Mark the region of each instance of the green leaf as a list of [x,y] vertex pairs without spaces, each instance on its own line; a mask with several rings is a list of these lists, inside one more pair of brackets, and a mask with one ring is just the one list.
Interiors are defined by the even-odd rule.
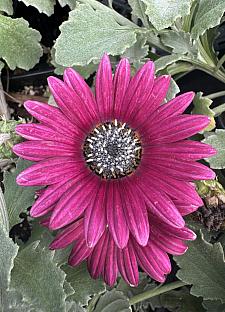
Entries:
[[[0,15],[0,58],[3,58],[7,63],[9,67],[13,70],[17,67],[28,70],[34,66],[39,60],[43,53],[42,48],[40,44],[41,37],[40,33],[36,30],[29,28],[29,23],[22,18],[13,19],[2,15]],[[11,35],[9,37],[9,30]]]
[[1,72],[5,65],[1,60],[0,62],[0,75],[1,73]]
[[214,156],[206,159],[209,163],[211,168],[216,169],[224,169],[225,167],[225,130],[221,129],[216,129],[216,131],[212,133],[207,133],[205,134],[205,138],[203,141],[204,143],[212,145],[217,151],[217,154]]
[[136,64],[141,62],[140,61],[148,54],[149,47],[150,46],[146,45],[147,38],[140,35],[138,37],[137,35],[137,40],[135,44],[131,47],[126,50],[122,55],[122,57],[125,57],[129,59],[130,63]]
[[10,281],[11,270],[13,269],[14,261],[18,251],[18,245],[14,244],[11,238],[9,238],[8,234],[5,230],[1,224],[0,227],[0,238],[1,244],[0,253],[0,292],[2,291],[1,290],[5,290],[8,288]]
[[160,57],[159,59],[155,61],[155,65],[156,71],[157,72],[161,70],[163,70],[169,65],[175,63],[175,62],[180,60],[182,59],[182,55],[176,54],[171,54],[173,55],[168,55]]
[[114,289],[112,291],[108,291],[103,295],[100,298],[94,310],[94,312],[127,312],[132,311],[130,306],[128,298],[121,292]]
[[54,12],[54,7],[56,3],[56,1],[54,0],[18,0],[21,1],[27,6],[32,6],[36,8],[40,13],[44,13],[49,16],[53,14]]
[[163,44],[171,48],[172,48],[173,53],[182,54],[189,54],[195,56],[197,55],[197,50],[196,45],[194,45],[191,39],[190,34],[183,31],[165,30],[167,31],[163,31],[160,35],[161,40]]
[[203,132],[208,131],[210,131],[214,129],[216,125],[215,123],[215,119],[214,118],[215,114],[214,112],[210,107],[213,101],[210,99],[201,95],[203,94],[202,92],[198,92],[195,96],[193,100],[194,107],[192,111],[192,114],[200,114],[208,116],[211,118],[211,122],[210,123],[203,131]]
[[63,289],[63,285],[65,280],[65,274],[57,265],[54,261],[54,252],[39,247],[38,242],[34,242],[20,251],[15,260],[14,267],[11,274],[11,286],[24,294],[25,298],[32,302],[35,306],[37,311],[39,309],[46,312],[61,311],[65,311],[65,298],[66,296]]
[[191,0],[175,0],[171,1],[159,0],[141,0],[142,2],[146,4],[146,13],[148,16],[150,21],[157,30],[161,30],[171,26],[178,17],[182,17],[189,14],[191,5]]
[[57,38],[55,46],[56,51],[55,58],[57,63],[64,66],[70,66],[79,65],[81,66],[89,64],[92,60],[99,60],[105,52],[106,52],[112,55],[119,55],[125,52],[125,50],[133,45],[136,41],[135,27],[122,26],[118,24],[114,18],[113,14],[107,14],[102,10],[95,10],[89,5],[85,4],[81,4],[76,6],[75,10],[71,11],[69,16],[69,20],[63,23],[60,28],[61,32],[60,36]]
[[13,9],[12,0],[0,0],[0,12],[2,11],[7,13],[8,15],[12,15],[13,13]]
[[88,301],[92,295],[101,293],[105,291],[105,285],[102,280],[99,279],[95,280],[91,278],[87,269],[86,264],[87,263],[83,263],[79,266],[74,268],[72,268],[67,265],[63,266],[62,269],[66,272],[67,276],[66,279],[70,284],[73,288],[75,292],[74,293],[73,295],[68,298],[71,300],[73,300],[82,304],[82,305],[86,305]]
[[154,301],[156,304],[153,305],[155,310],[155,308],[158,308],[163,307],[171,311],[182,312],[204,312],[205,310],[202,305],[202,298],[198,298],[189,294],[189,289],[185,287],[183,287],[179,290],[173,291],[160,295],[157,303],[156,300],[154,300],[158,298],[154,298],[149,301]]
[[149,23],[148,20],[148,19],[145,13],[146,9],[146,6],[142,1],[138,0],[128,0],[128,2],[132,9],[132,15],[136,16],[136,17],[140,18],[140,19],[145,27],[147,27]]
[[16,176],[23,170],[30,166],[31,162],[19,159],[17,163],[16,171],[9,173],[11,172],[6,172],[4,178],[5,194],[5,200],[8,212],[9,222],[10,229],[14,225],[20,222],[19,214],[23,211],[30,207],[33,203],[35,194],[35,190],[37,190],[37,187],[22,187],[16,184]]
[[177,94],[181,91],[180,90],[177,84],[174,79],[171,78],[170,85],[169,89],[166,96],[166,100],[167,102],[174,98],[176,95]]
[[5,201],[3,193],[1,187],[0,190],[0,226],[1,226],[7,231],[5,232],[9,232],[9,226],[8,215]]
[[205,299],[216,300],[218,299],[225,303],[225,266],[223,249],[220,243],[212,244],[205,241],[201,231],[199,231],[197,239],[193,242],[189,243],[189,248],[185,254],[178,257],[174,257],[176,261],[180,268],[176,276],[183,281],[188,284],[192,284],[190,293],[193,295],[198,297],[201,296]]
[[58,0],[61,6],[63,7],[67,5],[71,8],[69,9],[74,9],[76,5],[76,0]]
[[215,1],[207,0],[199,0],[199,6],[198,4],[196,15],[195,13],[194,25],[191,31],[191,34],[194,39],[196,39],[201,35],[203,35],[206,31],[206,30],[214,27],[220,24],[220,22],[225,10],[225,1],[223,0],[213,0]]
[[32,303],[27,302],[19,292],[14,290],[6,290],[8,291],[3,291],[1,294],[1,311],[4,312],[27,312],[34,311],[34,307],[32,304]]
[[203,306],[207,309],[208,312],[225,312],[225,304],[221,303],[222,302],[218,300],[216,301],[207,300],[203,302]]

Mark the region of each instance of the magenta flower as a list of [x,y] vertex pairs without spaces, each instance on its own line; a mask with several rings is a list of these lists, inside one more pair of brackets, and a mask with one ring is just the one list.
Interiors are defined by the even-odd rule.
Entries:
[[[97,71],[95,97],[81,76],[72,69],[65,70],[64,82],[54,77],[48,79],[50,89],[59,108],[34,101],[28,101],[24,104],[28,112],[38,120],[40,124],[24,124],[17,126],[16,131],[28,141],[15,145],[13,150],[17,155],[37,163],[26,169],[17,178],[17,184],[24,186],[47,186],[41,193],[31,209],[31,215],[36,218],[51,213],[49,228],[53,230],[65,227],[65,232],[70,230],[76,220],[82,220],[83,234],[74,249],[84,248],[88,258],[94,259],[99,252],[102,241],[108,240],[101,249],[115,259],[115,267],[123,255],[132,262],[141,264],[140,255],[146,251],[148,259],[151,250],[160,257],[168,258],[165,252],[170,252],[170,241],[168,237],[173,237],[177,233],[178,237],[171,239],[171,247],[177,243],[180,247],[181,239],[188,239],[183,233],[191,234],[184,228],[185,224],[182,216],[190,213],[203,203],[196,192],[192,180],[212,179],[216,176],[212,170],[195,161],[215,154],[215,149],[202,143],[185,140],[207,126],[211,120],[206,116],[182,114],[193,99],[194,93],[189,92],[179,96],[165,104],[163,104],[170,82],[169,76],[154,77],[154,62],[148,62],[138,71],[134,77],[130,79],[130,66],[126,59],[121,60],[113,77],[108,56],[104,55]],[[168,263],[162,273],[159,266],[155,276],[149,268],[143,268],[158,281],[169,269]],[[119,272],[132,284],[137,284],[136,278],[131,281],[131,277],[125,277],[118,263]],[[111,285],[117,273],[111,278],[105,278]],[[114,249],[118,251],[116,257],[110,252]],[[73,265],[79,262],[70,260]],[[104,276],[109,274],[105,268]],[[73,251],[71,257],[77,253]],[[95,276],[91,268],[91,275]],[[76,234],[70,241],[75,239]]]
[[[164,283],[166,275],[170,272],[171,268],[170,260],[167,253],[175,255],[181,255],[187,250],[187,246],[183,242],[183,240],[194,240],[197,235],[187,228],[175,228],[159,222],[158,218],[149,215],[150,232],[150,236],[146,246],[141,246],[131,235],[125,248],[118,248],[109,230],[106,228],[103,234],[96,245],[90,249],[87,245],[84,234],[84,218],[81,218],[77,221],[66,227],[58,234],[50,246],[51,249],[57,249],[64,248],[71,244],[74,245],[69,258],[69,264],[73,266],[79,265],[82,261],[87,260],[88,267],[91,277],[96,278],[102,276],[107,284],[111,286],[115,283],[119,272],[127,283],[137,287],[139,278],[138,265],[149,275],[156,280]],[[48,226],[50,220],[45,220],[43,225]]]

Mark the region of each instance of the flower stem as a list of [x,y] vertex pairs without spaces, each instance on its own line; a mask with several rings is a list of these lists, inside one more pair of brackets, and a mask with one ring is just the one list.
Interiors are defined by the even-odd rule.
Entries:
[[157,296],[161,294],[177,288],[187,285],[187,284],[181,281],[178,281],[164,285],[160,287],[157,287],[151,290],[149,290],[147,291],[132,297],[130,300],[130,305],[133,305],[139,302],[141,302],[147,299]]
[[210,99],[214,99],[220,97],[225,96],[225,91],[218,91],[220,92],[213,93],[206,96],[206,97]]

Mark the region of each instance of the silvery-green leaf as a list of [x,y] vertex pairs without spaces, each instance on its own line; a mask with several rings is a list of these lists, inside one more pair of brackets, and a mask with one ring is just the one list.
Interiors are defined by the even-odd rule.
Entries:
[[220,24],[220,22],[225,10],[225,1],[223,0],[199,0],[199,4],[197,8],[197,11],[195,15],[194,23],[193,27],[191,31],[191,34],[194,39],[197,39],[199,36],[204,34],[206,30],[214,27]]
[[76,5],[76,0],[58,0],[61,6],[63,7],[67,5],[71,8],[69,9],[74,9]]
[[[76,71],[85,79],[89,78],[91,74],[92,74],[96,71],[98,66],[98,62],[96,63],[95,63],[92,62],[87,65],[83,66],[73,66],[73,69]],[[51,53],[52,60],[51,61],[52,64],[55,68],[54,72],[58,75],[63,75],[64,72],[67,67],[62,65],[57,64],[55,58],[55,50],[56,49],[52,48]]]
[[23,170],[30,166],[31,162],[19,159],[17,163],[16,171],[15,169],[14,172],[6,172],[4,176],[5,193],[4,193],[6,205],[8,213],[9,223],[10,229],[14,225],[20,222],[19,215],[22,211],[26,211],[26,209],[30,207],[33,203],[35,194],[35,190],[37,190],[37,187],[22,187],[16,184],[16,179],[17,175]]
[[225,303],[221,303],[221,301],[219,300],[213,301],[209,300],[205,300],[203,303],[203,305],[206,309],[209,312],[225,312]]
[[217,151],[217,154],[214,156],[207,159],[206,159],[209,163],[211,168],[216,169],[224,169],[225,167],[225,130],[221,129],[216,129],[216,131],[211,133],[209,134],[211,135],[205,134],[205,138],[203,141],[204,143],[209,144],[214,147]]
[[177,94],[181,91],[180,90],[177,84],[174,79],[171,78],[170,83],[170,85],[166,96],[166,100],[167,102],[174,98],[176,95]]
[[167,31],[163,31],[160,35],[161,40],[163,44],[171,48],[172,48],[173,52],[179,54],[190,54],[196,56],[197,54],[197,50],[196,45],[194,45],[191,39],[190,34],[183,31],[165,30]]
[[[36,64],[43,53],[42,48],[40,44],[41,37],[40,33],[36,30],[29,28],[29,23],[22,18],[13,19],[2,15],[0,15],[0,58],[3,58],[11,69],[13,70],[17,67],[27,70],[31,68]],[[9,37],[9,29],[11,34]]]
[[106,53],[113,55],[119,55],[125,52],[125,50],[133,45],[136,41],[136,27],[123,26],[119,25],[114,18],[113,14],[106,14],[106,12],[102,10],[94,10],[89,4],[78,4],[74,10],[70,12],[69,19],[60,26],[61,34],[57,39],[54,47],[56,51],[55,56],[56,61],[59,65],[68,66],[80,65],[81,66],[89,64],[92,60],[98,60]]
[[1,72],[5,65],[4,63],[0,61],[0,75],[1,73]]
[[130,63],[136,64],[134,63],[139,62],[148,54],[149,47],[150,46],[146,45],[147,38],[143,36],[139,35],[138,37],[137,35],[137,40],[135,44],[126,50],[122,55],[122,57],[125,57],[129,59]]
[[203,94],[202,92],[198,92],[195,96],[193,100],[194,107],[192,111],[192,114],[200,114],[208,116],[211,118],[211,122],[210,123],[203,131],[203,132],[208,131],[210,131],[214,129],[216,125],[215,123],[215,119],[214,118],[215,114],[214,112],[210,107],[213,101],[210,99],[201,95]]
[[98,301],[96,306],[94,310],[94,312],[128,312],[132,311],[129,302],[128,298],[121,292],[114,289],[112,291],[108,291],[100,297],[99,301]]
[[[169,310],[169,311],[184,312],[204,312],[205,310],[202,305],[202,298],[200,298],[190,295],[189,290],[187,287],[182,287],[180,290],[170,291],[159,296],[158,301],[154,307],[154,308],[159,307],[157,308],[163,307]],[[151,301],[155,301],[156,303],[157,298],[153,298],[149,300]]]
[[18,246],[14,243],[13,242],[11,238],[9,238],[8,233],[2,225],[0,225],[0,243],[1,241],[0,248],[0,292],[7,289],[9,285],[11,277],[10,276],[14,265],[14,261],[18,251]]
[[211,244],[204,240],[203,234],[200,232],[198,232],[198,236],[196,240],[192,242],[188,243],[189,247],[187,251],[184,255],[174,257],[176,261],[180,268],[177,274],[177,277],[184,282],[188,284],[192,285],[190,293],[197,297],[202,297],[205,299],[216,300],[218,299],[225,303],[225,269],[224,254],[222,246],[220,243]]
[[2,11],[7,13],[8,15],[12,15],[13,13],[13,9],[12,0],[0,0],[0,12]]
[[5,201],[3,193],[1,187],[0,190],[0,226],[1,226],[5,229],[8,234],[9,231],[9,226],[8,215]]
[[96,280],[92,279],[87,269],[86,263],[83,263],[77,267],[73,268],[72,268],[67,265],[65,265],[61,268],[65,271],[67,275],[66,279],[74,289],[74,294],[68,298],[71,298],[69,299],[80,303],[83,305],[87,304],[88,300],[89,300],[91,295],[97,294],[101,293],[105,291],[105,285],[103,281],[99,279]]
[[24,298],[18,291],[14,290],[6,290],[8,291],[3,291],[1,294],[1,312],[35,312],[34,307],[32,304],[32,303],[26,301]]
[[56,3],[56,1],[54,0],[18,0],[21,1],[27,6],[32,6],[36,8],[40,13],[44,13],[49,16],[53,14],[54,12],[54,7]]
[[128,2],[132,9],[132,14],[140,19],[144,25],[145,26],[149,25],[148,24],[148,19],[145,13],[146,9],[146,5],[140,0],[128,0]]
[[182,17],[189,14],[191,5],[191,0],[175,0],[171,1],[159,0],[139,0],[146,4],[146,13],[148,16],[150,21],[157,30],[161,30],[171,26],[178,17]]
[[178,54],[171,54],[173,55],[168,55],[160,57],[159,59],[155,61],[155,64],[156,72],[161,71],[159,70],[163,70],[169,65],[175,63],[175,62],[180,60],[182,59],[182,55]]
[[39,310],[47,312],[60,311],[65,311],[65,300],[66,296],[63,289],[63,285],[65,280],[65,274],[57,265],[54,260],[54,252],[38,247],[39,242],[35,242],[20,251],[15,260],[14,267],[11,274],[11,287],[12,287],[24,294],[25,298],[34,304],[37,312]]

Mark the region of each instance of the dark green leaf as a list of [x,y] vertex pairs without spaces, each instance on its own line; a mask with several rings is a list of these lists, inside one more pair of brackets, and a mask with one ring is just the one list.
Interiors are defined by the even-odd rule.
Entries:
[[5,199],[8,212],[9,222],[10,227],[20,222],[19,214],[24,211],[31,206],[34,200],[35,193],[36,187],[22,187],[17,185],[16,180],[17,175],[23,170],[30,166],[31,162],[19,159],[17,163],[16,171],[10,173],[6,171],[4,178],[5,194]]
[[215,300],[219,299],[225,303],[225,266],[223,249],[220,243],[212,244],[205,241],[203,235],[199,231],[197,239],[193,242],[189,243],[189,248],[185,254],[181,256],[174,257],[176,261],[180,268],[177,274],[177,277],[188,284],[192,284],[191,294],[198,297],[201,296],[205,299]]
[[114,289],[112,291],[108,291],[103,295],[100,298],[94,310],[94,312],[127,312],[131,311],[131,307],[130,307],[128,298],[121,292]]

